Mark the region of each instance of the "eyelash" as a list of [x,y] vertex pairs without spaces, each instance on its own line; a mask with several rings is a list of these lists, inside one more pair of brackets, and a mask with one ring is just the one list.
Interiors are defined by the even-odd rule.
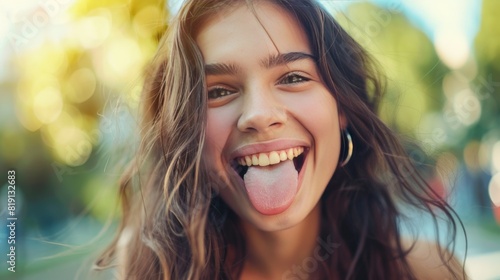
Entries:
[[[297,84],[306,82],[312,80],[296,73],[292,72],[293,73],[289,73],[284,76],[279,80],[278,84]],[[301,80],[299,80],[284,82],[288,79],[291,79],[289,78],[295,79],[297,78]]]
[[[222,98],[231,94],[235,92],[223,87],[215,87],[215,88],[208,90],[208,99],[215,99]],[[225,94],[220,94],[222,92]]]

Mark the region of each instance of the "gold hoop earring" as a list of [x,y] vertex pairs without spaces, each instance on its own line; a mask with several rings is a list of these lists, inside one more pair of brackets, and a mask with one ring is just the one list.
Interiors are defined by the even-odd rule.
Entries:
[[[353,143],[352,138],[350,134],[346,128],[343,132],[343,133],[347,139],[347,147],[344,147],[343,151],[347,148],[347,152],[344,152],[342,153],[346,155],[344,159],[340,164],[341,167],[344,167],[350,160],[352,156],[353,152]],[[342,137],[342,143],[345,143],[343,138],[345,137]]]

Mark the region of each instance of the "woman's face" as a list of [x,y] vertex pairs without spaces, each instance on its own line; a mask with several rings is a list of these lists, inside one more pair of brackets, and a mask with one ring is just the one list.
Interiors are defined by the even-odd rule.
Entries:
[[340,148],[340,122],[335,99],[322,82],[305,33],[295,19],[282,9],[269,3],[261,2],[255,5],[256,15],[245,5],[222,12],[207,19],[197,33],[196,40],[204,58],[208,97],[208,109],[206,139],[203,155],[206,162],[228,182],[238,182],[218,190],[226,203],[243,219],[260,229],[270,231],[285,229],[295,225],[304,219],[317,204],[337,165]]

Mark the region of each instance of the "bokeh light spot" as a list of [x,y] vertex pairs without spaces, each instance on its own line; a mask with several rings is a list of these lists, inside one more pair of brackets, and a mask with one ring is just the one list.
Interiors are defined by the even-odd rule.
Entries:
[[459,30],[455,30],[450,28],[443,27],[436,31],[435,40],[435,45],[436,51],[441,60],[449,67],[452,69],[458,69],[465,65],[470,55],[470,48],[468,44],[467,39],[464,33]]
[[55,152],[57,157],[64,163],[71,166],[78,166],[84,164],[88,159],[92,151],[92,144],[84,131],[76,127],[61,127],[56,133],[55,138],[56,142],[54,146]]
[[50,87],[43,90],[38,93],[35,97],[33,101],[33,110],[37,118],[43,123],[48,124],[54,121],[58,118],[61,113],[63,106],[63,101],[59,89]]
[[493,172],[499,172],[500,174],[500,140],[493,145],[492,152],[492,166]]
[[132,83],[140,78],[145,61],[141,50],[137,41],[126,33],[114,36],[108,40],[98,54],[92,58],[98,79],[109,86],[121,90],[129,90],[130,84],[126,82]]
[[477,141],[470,141],[466,146],[463,153],[464,155],[464,161],[468,169],[472,171],[476,171],[480,170],[479,156],[480,148],[480,143]]
[[101,8],[96,10],[90,15],[82,19],[78,22],[76,26],[76,30],[75,34],[81,46],[88,49],[97,47],[103,43],[109,36],[111,32],[112,28],[111,14],[108,9]]
[[39,129],[42,125],[42,124],[34,114],[33,110],[31,109],[33,108],[32,103],[20,101],[16,109],[16,114],[19,121],[22,125],[25,128],[29,131],[33,132]]
[[80,103],[85,101],[89,99],[94,93],[96,88],[97,81],[94,73],[90,69],[86,68],[80,68],[74,72],[69,79],[70,86],[71,90],[68,91],[66,96],[67,96],[69,100],[76,103]]
[[446,74],[444,78],[443,79],[443,92],[448,99],[449,99],[453,98],[455,94],[463,90],[464,89],[469,87],[469,82],[468,78],[461,73],[457,71],[453,71],[447,74]]
[[489,191],[489,195],[491,200],[495,206],[500,207],[500,173],[496,173],[491,179],[488,190]]
[[458,120],[464,125],[469,126],[475,123],[479,120],[481,113],[481,104],[477,96],[469,89],[457,93],[453,100],[453,108]]
[[106,54],[106,61],[110,66],[112,71],[116,74],[122,76],[126,76],[126,73],[129,72],[131,67],[136,67],[141,59],[141,52],[137,42],[131,39],[132,38],[122,37],[112,41],[108,46]]
[[134,16],[132,24],[135,33],[144,37],[148,37],[152,35],[152,33],[156,31],[161,28],[164,21],[162,11],[158,7],[152,6],[147,6],[143,8]]

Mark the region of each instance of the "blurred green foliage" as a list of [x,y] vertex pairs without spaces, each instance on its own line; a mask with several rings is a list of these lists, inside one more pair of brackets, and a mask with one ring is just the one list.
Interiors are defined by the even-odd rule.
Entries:
[[[124,108],[130,111],[137,107],[144,68],[153,55],[161,34],[165,31],[168,14],[164,1],[149,0],[145,1],[108,1],[82,0],[69,6],[48,6],[44,2],[27,14],[27,19],[46,14],[52,24],[44,27],[60,30],[57,37],[42,34],[42,28],[36,29],[39,33],[31,41],[23,42],[22,29],[17,30],[20,35],[11,35],[13,46],[17,52],[11,58],[14,72],[13,79],[1,90],[8,93],[12,107],[8,108],[18,121],[1,123],[0,143],[1,155],[0,162],[1,170],[16,169],[18,176],[18,193],[24,200],[22,209],[23,221],[27,229],[49,233],[64,224],[70,218],[88,211],[96,218],[105,221],[116,207],[116,188],[118,174],[105,171],[114,142],[106,146],[106,139],[113,141],[113,135],[116,131],[116,122],[111,117]],[[56,5],[60,2],[53,1],[52,5]]]

